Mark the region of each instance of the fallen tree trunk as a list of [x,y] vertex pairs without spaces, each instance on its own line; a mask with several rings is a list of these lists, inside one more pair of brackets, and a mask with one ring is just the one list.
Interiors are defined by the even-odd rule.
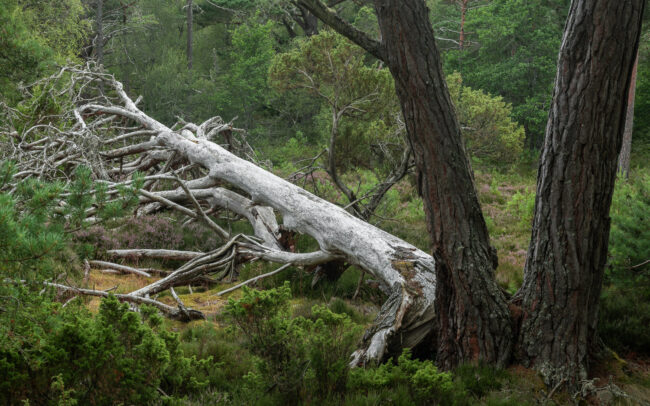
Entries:
[[355,353],[353,362],[357,364],[383,359],[392,347],[412,347],[421,342],[433,329],[435,288],[434,260],[431,256],[406,242],[355,217],[340,207],[324,200],[244,159],[238,157],[206,138],[195,137],[175,132],[142,112],[122,90],[121,84],[114,82],[114,86],[123,102],[123,106],[86,105],[78,109],[83,112],[114,114],[130,118],[150,130],[157,131],[155,142],[158,146],[171,149],[191,162],[208,170],[210,178],[227,182],[245,191],[254,203],[271,207],[281,214],[284,227],[314,237],[323,251],[343,255],[350,264],[359,266],[387,286],[391,294],[386,303],[382,307],[373,327],[366,332],[363,347]]
[[403,347],[417,345],[432,328],[435,287],[434,262],[432,257],[409,244],[353,216],[338,206],[321,199],[249,162],[235,156],[219,146],[207,140],[185,138],[171,131],[163,131],[156,137],[158,144],[170,148],[207,168],[211,177],[230,183],[246,191],[254,202],[272,207],[280,212],[285,228],[307,234],[315,238],[322,250],[343,254],[349,262],[367,271],[390,288],[391,296],[381,310],[375,325],[365,337],[366,348],[357,354],[356,363],[362,363],[370,359],[381,359],[385,354],[392,339],[401,339]]
[[[358,365],[373,360],[381,360],[389,354],[419,344],[435,327],[434,303],[436,288],[433,257],[410,244],[355,217],[339,206],[332,204],[238,156],[212,141],[220,132],[234,129],[217,118],[212,118],[200,125],[186,123],[179,131],[174,131],[141,111],[112,76],[74,68],[67,68],[73,78],[88,90],[98,82],[113,89],[99,97],[82,99],[70,120],[78,122],[65,133],[73,151],[81,151],[79,161],[91,166],[98,178],[108,181],[109,188],[127,184],[134,171],[145,171],[147,180],[141,192],[141,204],[152,210],[167,206],[185,214],[194,221],[204,221],[214,230],[215,224],[201,204],[230,211],[252,223],[256,238],[233,236],[219,227],[218,235],[230,238],[226,245],[207,253],[164,250],[108,250],[108,256],[127,258],[145,257],[189,261],[163,279],[129,294],[129,298],[148,296],[217,271],[220,276],[233,275],[237,263],[258,259],[297,266],[316,265],[335,260],[354,265],[371,274],[389,296],[373,325],[366,333],[362,346],[354,355],[353,363]],[[317,241],[320,250],[310,253],[285,252],[276,216],[280,218],[284,229],[309,235]],[[97,131],[104,131],[104,138],[113,139],[131,133],[153,134],[149,140],[134,145],[106,146]],[[18,146],[11,146],[20,152],[21,168],[30,169],[42,156]],[[171,190],[154,190],[153,186],[165,179],[175,179],[174,188],[179,181],[182,187]],[[249,159],[254,156],[246,142],[228,146]],[[196,179],[179,180],[173,166],[194,167],[184,174]],[[111,130],[108,125],[97,125],[107,117],[114,117],[123,124]],[[57,175],[51,163],[42,164],[44,174],[53,177]]]

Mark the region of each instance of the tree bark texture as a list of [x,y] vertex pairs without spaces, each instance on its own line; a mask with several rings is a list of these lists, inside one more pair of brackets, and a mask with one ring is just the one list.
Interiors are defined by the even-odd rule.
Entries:
[[394,78],[417,168],[420,192],[423,198],[428,228],[432,238],[437,280],[436,313],[438,325],[437,360],[440,366],[450,368],[462,362],[483,360],[504,366],[510,358],[513,340],[510,314],[503,294],[495,281],[493,273],[497,263],[496,251],[489,245],[489,237],[476,192],[468,159],[464,149],[459,126],[442,71],[441,63],[432,28],[428,19],[428,10],[422,0],[376,0],[375,4],[381,33],[384,59]]
[[625,123],[625,127],[621,150],[619,156],[619,172],[627,178],[629,174],[630,166],[630,161],[632,138],[633,132],[634,116],[635,96],[638,60],[638,52],[635,60],[630,82],[630,86],[628,94],[628,102]]
[[611,1],[607,0],[574,0],[571,6],[560,51],[554,92],[538,176],[534,221],[523,285],[516,298],[522,305],[518,355],[541,373],[549,384],[564,382],[573,385],[587,378],[588,357],[597,344],[597,321],[598,305],[607,253],[610,222],[609,211],[617,169],[617,161],[624,130],[630,80],[638,45],[644,0]]

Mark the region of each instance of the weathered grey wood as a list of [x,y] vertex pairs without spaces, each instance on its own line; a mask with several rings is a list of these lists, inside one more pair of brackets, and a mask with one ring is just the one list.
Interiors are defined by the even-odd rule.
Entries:
[[114,250],[107,250],[106,254],[112,257],[137,259],[142,258],[148,258],[168,260],[191,260],[204,254],[202,252],[159,249],[118,249]]
[[149,278],[152,276],[145,271],[135,268],[123,265],[113,263],[104,261],[90,260],[89,264],[96,267],[102,267],[106,269],[110,269],[120,271],[124,273],[130,273]]
[[[205,199],[215,208],[223,208],[242,216],[246,218],[253,227],[255,235],[264,241],[264,245],[270,248],[282,250],[282,248],[278,242],[280,235],[280,228],[276,219],[272,208],[256,204],[249,199],[228,189],[217,187],[211,187],[206,189],[190,189],[193,196],[197,199]],[[149,192],[154,196],[166,199],[172,202],[183,202],[188,200],[187,192],[180,190],[168,190],[170,191]]]
[[[354,217],[342,208],[330,203],[263,169],[250,162],[238,157],[211,141],[193,136],[187,132],[177,133],[140,111],[123,90],[120,83],[114,81],[113,85],[124,106],[105,106],[90,104],[80,107],[80,111],[113,114],[131,119],[148,129],[159,132],[154,141],[159,147],[171,150],[193,163],[207,169],[212,179],[235,185],[250,196],[252,202],[258,205],[271,207],[280,213],[285,228],[309,235],[315,239],[323,252],[345,257],[348,263],[361,267],[390,288],[392,300],[383,307],[375,325],[367,334],[362,348],[355,354],[354,362],[358,364],[383,359],[392,343],[397,348],[416,345],[434,328],[434,303],[436,284],[433,257],[398,238]],[[130,250],[131,255],[155,255],[169,258],[170,253],[139,250]],[[148,291],[132,292],[139,295],[152,292]],[[114,256],[118,251],[110,251]]]
[[286,264],[273,271],[255,277],[238,284],[230,288],[224,290],[217,293],[217,296],[221,296],[225,294],[229,293],[242,287],[257,281],[274,275],[288,268],[292,264]]

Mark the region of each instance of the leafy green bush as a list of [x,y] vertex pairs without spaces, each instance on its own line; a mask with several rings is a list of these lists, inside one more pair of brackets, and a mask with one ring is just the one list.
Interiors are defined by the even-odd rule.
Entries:
[[361,328],[353,324],[348,315],[335,313],[323,306],[314,306],[311,313],[316,319],[309,331],[308,338],[309,358],[311,362],[310,366],[314,372],[315,378],[315,385],[318,389],[319,395],[326,396],[331,393],[343,393],[346,389],[349,367],[349,357],[357,341]]
[[516,217],[520,226],[526,228],[531,227],[534,213],[535,197],[535,192],[527,189],[522,193],[517,191],[507,203],[506,209]]
[[370,369],[357,368],[350,372],[349,389],[356,391],[365,391],[408,386],[410,396],[417,405],[458,405],[469,404],[466,391],[462,384],[454,381],[451,373],[438,371],[433,362],[429,360],[421,361],[412,359],[409,351],[405,349],[403,353],[398,359],[397,365],[389,362]]
[[210,387],[225,391],[230,389],[230,382],[237,381],[253,369],[253,362],[251,354],[243,348],[241,340],[235,339],[225,329],[217,327],[212,323],[207,322],[196,325],[191,325],[182,332],[180,338],[180,347],[185,356],[200,359],[206,359],[211,357],[214,361],[219,363],[220,367],[211,369],[209,377]]
[[74,401],[84,404],[110,405],[119,403],[140,404],[151,402],[160,398],[160,390],[168,394],[184,394],[203,389],[207,384],[205,377],[211,363],[211,358],[199,361],[195,358],[185,358],[180,350],[177,335],[161,328],[162,319],[154,309],[143,307],[140,315],[130,311],[128,304],[121,304],[112,296],[102,301],[98,315],[93,317],[84,309],[62,309],[60,304],[49,301],[46,297],[31,294],[27,289],[20,286],[8,292],[16,300],[0,310],[0,404],[14,404],[28,400],[37,404],[56,404],[50,393],[50,389],[58,389],[60,397],[70,404]]
[[264,361],[259,366],[260,371],[269,384],[277,388],[281,393],[298,395],[303,386],[303,382],[308,366],[303,325],[307,322],[305,318],[290,319],[289,300],[291,296],[291,290],[288,282],[281,287],[264,291],[255,290],[244,287],[242,298],[238,300],[230,299],[225,309],[226,315],[244,335],[246,339],[246,345],[250,351]]
[[[262,360],[258,367],[259,373],[252,371],[248,376],[248,380],[261,381],[271,388],[277,387],[278,391],[285,396],[284,401],[293,402],[313,395],[322,398],[340,395],[345,392],[349,368],[349,358],[361,332],[361,327],[353,323],[348,315],[335,313],[324,306],[312,306],[310,318],[300,317],[290,318],[289,301],[291,297],[290,283],[286,282],[282,287],[261,291],[245,288],[241,299],[237,300],[230,299],[226,309],[227,315],[244,335],[248,349]],[[306,388],[315,388],[315,393],[310,393]]]
[[462,84],[462,77],[457,71],[447,77],[447,82],[452,99],[455,105],[458,119],[463,129],[462,133],[468,153],[473,157],[483,160],[487,160],[493,163],[513,163],[520,158],[523,150],[524,128],[512,118],[512,106],[500,97],[494,97],[480,90],[475,90]]
[[485,396],[488,392],[501,389],[502,385],[502,380],[506,378],[507,374],[504,370],[501,370],[489,365],[481,364],[477,366],[473,365],[462,365],[455,370],[454,371],[454,376],[461,381],[463,385],[469,393],[478,398]]

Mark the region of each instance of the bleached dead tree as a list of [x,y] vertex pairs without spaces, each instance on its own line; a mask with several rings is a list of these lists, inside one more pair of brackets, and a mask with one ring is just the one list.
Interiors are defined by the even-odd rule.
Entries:
[[[116,250],[107,253],[115,257],[145,257],[173,259],[187,261],[164,278],[119,298],[132,302],[210,275],[217,279],[234,273],[238,264],[254,260],[263,260],[283,265],[306,266],[341,260],[359,267],[379,281],[389,296],[373,325],[366,333],[361,348],[354,354],[353,363],[362,364],[370,360],[379,360],[399,348],[416,346],[434,329],[434,302],[436,286],[433,257],[410,244],[365,222],[349,213],[343,208],[326,201],[256,165],[252,151],[234,127],[216,116],[200,124],[180,123],[170,128],[144,113],[111,75],[77,67],[61,69],[58,74],[40,83],[41,97],[54,100],[69,97],[75,104],[61,112],[58,123],[70,123],[62,128],[41,122],[18,126],[12,124],[21,120],[20,112],[6,109],[4,122],[9,126],[0,135],[2,158],[16,160],[19,170],[13,181],[18,182],[30,177],[65,179],[77,165],[88,165],[99,182],[106,183],[109,197],[120,187],[130,184],[136,171],[144,174],[144,186],[141,190],[139,213],[149,213],[164,208],[176,210],[195,220],[204,222],[224,243],[210,252],[171,251],[166,249]],[[232,235],[213,220],[212,214],[225,209],[251,222],[255,235]],[[306,253],[292,252],[282,245],[282,230],[289,230],[311,236],[318,242],[319,251]],[[166,309],[183,320],[201,316],[190,313],[178,298],[179,312]],[[105,295],[68,287],[75,294]],[[219,145],[216,140],[222,137],[227,141],[225,146]],[[282,220],[282,228],[276,221],[279,216]],[[96,92],[101,84],[105,92]]]

